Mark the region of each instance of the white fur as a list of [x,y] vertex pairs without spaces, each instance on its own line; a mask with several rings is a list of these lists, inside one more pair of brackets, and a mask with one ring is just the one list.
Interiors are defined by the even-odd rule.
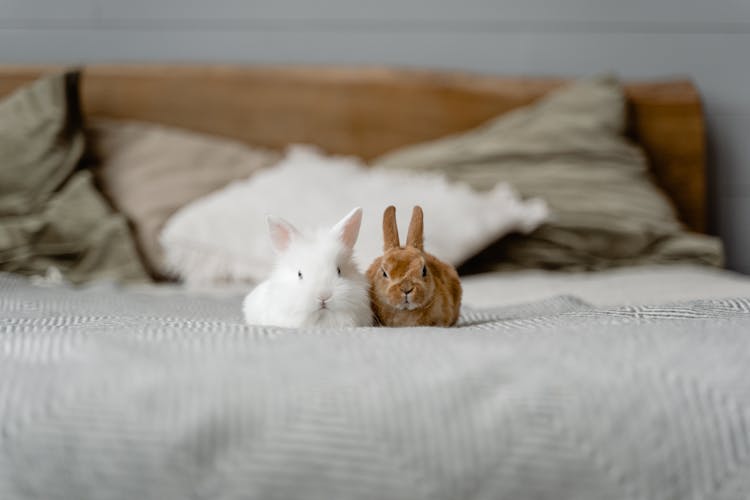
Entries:
[[[306,236],[296,231],[292,226],[280,219],[268,218],[271,238],[279,254],[271,275],[248,294],[243,303],[243,312],[247,323],[288,327],[316,326],[325,327],[367,326],[373,324],[367,289],[367,281],[352,259],[352,249],[356,241],[361,219],[361,209],[356,209],[330,230],[318,230],[313,236]],[[321,298],[330,295],[323,309]]]
[[424,235],[426,248],[440,259],[457,266],[504,235],[513,231],[530,232],[541,224],[548,216],[546,204],[540,199],[522,200],[508,184],[499,184],[492,190],[480,194],[463,184],[450,183],[441,175],[367,169],[354,158],[323,156],[313,148],[298,146],[291,148],[286,156],[277,166],[258,173],[246,180],[236,182],[184,207],[169,219],[161,235],[166,260],[175,274],[189,285],[200,285],[225,281],[257,283],[267,276],[272,264],[272,251],[263,218],[263,213],[274,213],[307,227],[325,220],[331,221],[352,206],[361,206],[367,215],[363,222],[356,259],[363,268],[382,253],[382,213],[385,207],[392,204],[398,207],[399,227],[407,227],[413,205],[422,205],[425,215]]

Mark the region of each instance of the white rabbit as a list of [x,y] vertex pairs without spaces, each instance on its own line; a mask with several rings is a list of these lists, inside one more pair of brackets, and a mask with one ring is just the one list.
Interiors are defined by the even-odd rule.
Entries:
[[261,283],[246,296],[243,303],[244,318],[248,324],[281,326],[286,327],[317,326],[335,327],[352,326],[368,326],[372,324],[372,314],[369,301],[367,281],[352,259],[353,248],[359,233],[362,217],[362,208],[355,208],[331,229],[323,229],[312,235],[302,234],[287,222],[279,218],[269,216],[267,220],[272,244],[278,255],[276,264],[269,278]]

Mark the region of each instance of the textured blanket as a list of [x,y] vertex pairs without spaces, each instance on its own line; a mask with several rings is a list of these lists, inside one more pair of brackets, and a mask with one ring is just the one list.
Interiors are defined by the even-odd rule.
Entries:
[[102,287],[79,290],[40,287],[8,275],[0,275],[0,499],[101,499],[433,499],[737,499],[750,497],[750,299],[715,300],[660,306],[596,309],[571,297],[489,311],[464,310],[459,328],[310,330],[248,328],[241,322],[240,297],[224,300],[168,295],[158,297]]

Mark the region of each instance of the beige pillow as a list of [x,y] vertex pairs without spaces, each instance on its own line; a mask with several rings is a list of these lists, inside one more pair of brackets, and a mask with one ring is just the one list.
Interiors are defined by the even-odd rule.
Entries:
[[373,162],[379,168],[442,172],[453,180],[466,182],[480,190],[490,189],[498,182],[508,182],[524,195],[542,198],[550,205],[551,220],[528,236],[507,239],[484,252],[473,264],[481,264],[477,270],[502,267],[537,267],[561,269],[596,269],[622,265],[650,263],[691,262],[718,265],[723,261],[719,239],[687,232],[677,219],[670,201],[651,181],[644,153],[624,136],[626,121],[625,95],[615,78],[601,77],[582,81],[552,93],[535,103],[499,117],[471,131],[437,140],[399,149]]
[[96,172],[100,186],[116,208],[126,215],[134,227],[141,252],[151,272],[157,277],[167,276],[158,236],[163,224],[174,212],[186,204],[226,185],[232,181],[246,178],[253,173],[276,162],[279,158],[278,153],[246,146],[238,142],[154,124],[98,120],[93,122],[91,129],[91,141],[99,163]]

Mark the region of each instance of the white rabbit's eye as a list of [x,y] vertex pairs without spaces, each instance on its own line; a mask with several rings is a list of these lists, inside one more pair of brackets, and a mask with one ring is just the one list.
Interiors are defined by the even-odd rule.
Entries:
[[427,271],[426,266],[423,265],[422,273],[422,277],[426,277],[427,273]]
[[338,276],[341,276],[341,271],[340,267],[337,267],[337,270]]
[[298,271],[298,278],[301,280],[303,277],[302,273],[300,272],[302,271]]

